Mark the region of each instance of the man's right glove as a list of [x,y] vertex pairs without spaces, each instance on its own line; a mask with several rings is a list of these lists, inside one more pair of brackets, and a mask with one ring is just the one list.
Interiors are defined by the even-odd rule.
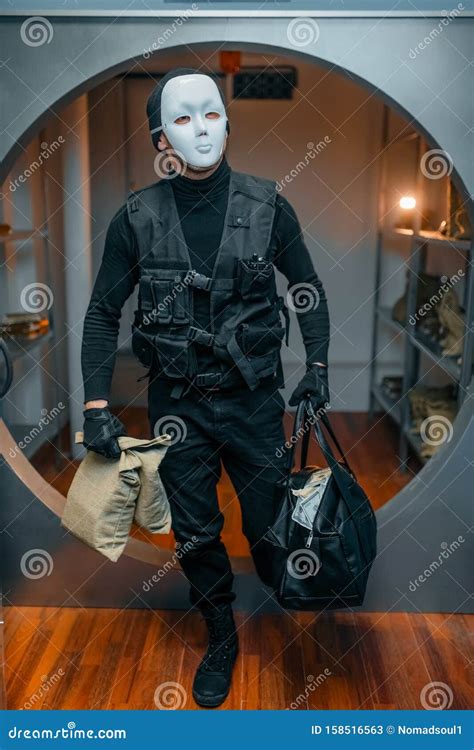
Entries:
[[126,430],[121,421],[106,408],[89,408],[84,411],[84,433],[83,444],[86,448],[102,455],[107,458],[119,459],[121,451],[118,444],[117,437],[122,436],[126,434]]

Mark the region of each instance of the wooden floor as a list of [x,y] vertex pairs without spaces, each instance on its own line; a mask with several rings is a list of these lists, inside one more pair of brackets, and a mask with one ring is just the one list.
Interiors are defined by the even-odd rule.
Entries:
[[[236,613],[240,644],[232,691],[222,709],[365,709],[382,708],[417,709],[443,695],[452,708],[465,709],[474,705],[470,657],[472,618],[460,615],[426,615],[345,613],[282,613],[277,615]],[[205,648],[205,628],[197,612],[22,607],[4,608],[7,708],[82,709],[114,709],[197,708],[191,695],[192,676]],[[369,421],[365,414],[336,414],[332,419],[337,433],[360,480],[377,508],[391,498],[411,477],[418,467],[412,464],[407,475],[399,472],[396,451],[396,433],[387,417]],[[226,519],[224,539],[231,555],[247,554],[246,541],[241,537],[239,507],[228,478],[224,475],[219,488],[219,499]],[[55,464],[50,449],[41,451],[32,462],[57,489],[66,494],[76,466],[65,459]],[[144,435],[144,410],[128,408],[122,415],[130,435]],[[311,460],[322,464],[316,451],[312,453]],[[164,544],[172,545],[171,535]],[[287,417],[287,432],[292,421]],[[438,688],[430,683],[444,683]]]
[[[267,615],[236,613],[241,649],[235,669],[233,687],[223,709],[375,709],[422,709],[424,691],[429,697],[432,683],[443,683],[438,692],[445,695],[452,708],[465,709],[474,706],[474,692],[470,676],[469,621],[464,615],[433,615],[328,613],[320,616],[310,613]],[[205,631],[197,612],[48,609],[34,607],[6,610],[6,681],[8,709],[153,709],[166,706],[168,699],[175,708],[196,709],[191,692],[193,674],[205,646]]]

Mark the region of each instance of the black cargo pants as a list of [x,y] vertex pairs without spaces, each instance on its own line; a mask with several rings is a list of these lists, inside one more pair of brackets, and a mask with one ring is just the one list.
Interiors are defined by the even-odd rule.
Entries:
[[190,585],[190,603],[200,606],[206,603],[230,602],[236,597],[232,590],[233,576],[227,551],[220,537],[224,519],[218,504],[216,489],[223,465],[228,474],[240,503],[242,518],[242,531],[247,539],[258,575],[265,584],[272,586],[270,557],[273,548],[262,539],[273,519],[278,496],[274,490],[276,481],[284,475],[286,456],[283,424],[284,400],[273,381],[262,384],[254,392],[245,387],[233,391],[192,389],[178,400],[171,398],[173,383],[155,377],[149,384],[149,416],[152,432],[157,435],[167,433],[172,434],[172,442],[160,466],[160,474],[171,506],[172,526],[176,542],[180,544],[180,563]]

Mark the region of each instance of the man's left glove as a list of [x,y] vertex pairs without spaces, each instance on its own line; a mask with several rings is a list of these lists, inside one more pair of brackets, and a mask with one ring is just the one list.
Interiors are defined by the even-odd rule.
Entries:
[[328,367],[318,364],[312,364],[305,375],[297,386],[289,400],[289,405],[293,406],[297,406],[300,401],[308,397],[310,398],[313,409],[316,411],[329,403]]
[[84,434],[83,443],[84,447],[108,458],[119,459],[121,452],[117,441],[117,437],[126,435],[126,430],[121,421],[106,408],[89,408],[84,411]]

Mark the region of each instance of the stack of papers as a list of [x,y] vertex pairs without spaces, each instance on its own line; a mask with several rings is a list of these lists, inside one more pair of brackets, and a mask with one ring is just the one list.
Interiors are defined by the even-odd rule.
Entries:
[[292,494],[298,498],[292,514],[292,519],[300,525],[310,530],[313,529],[314,520],[322,499],[327,484],[331,473],[329,468],[314,471],[309,477],[303,488],[291,490]]

